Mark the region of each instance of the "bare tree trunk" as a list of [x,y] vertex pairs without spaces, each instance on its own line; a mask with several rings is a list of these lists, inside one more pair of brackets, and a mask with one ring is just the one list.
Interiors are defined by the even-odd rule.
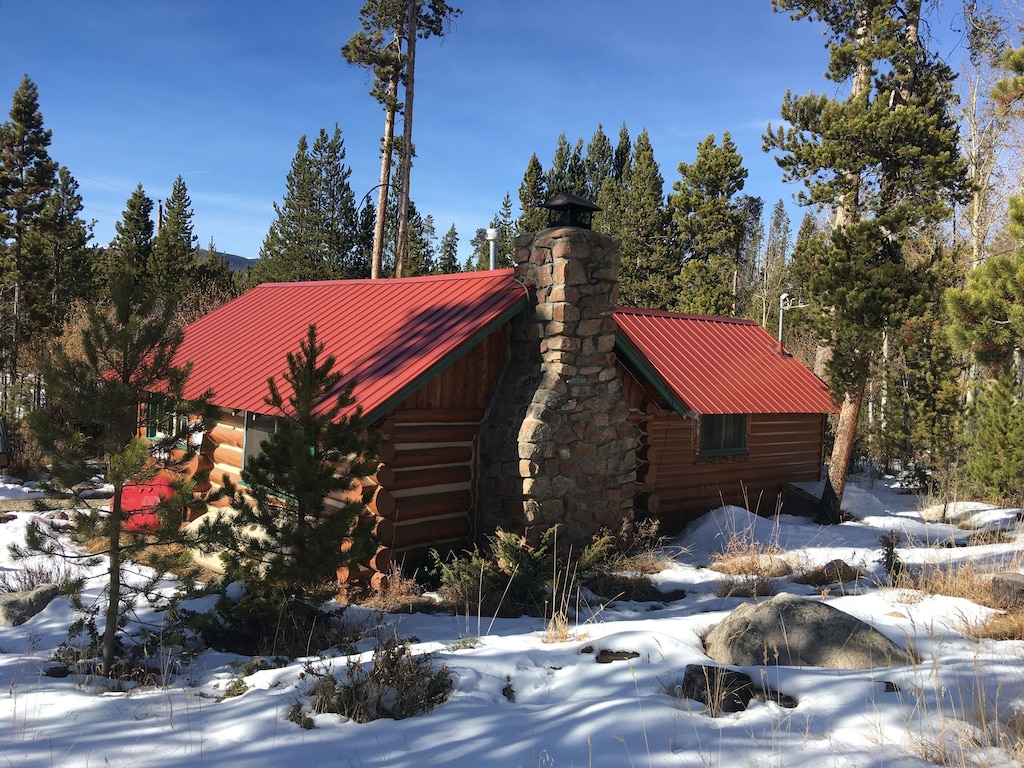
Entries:
[[109,570],[109,591],[102,645],[102,674],[106,676],[110,675],[114,662],[115,654],[115,645],[120,605],[121,571],[120,572],[121,557],[120,542],[123,483],[115,484],[108,523],[110,532],[108,544]]
[[398,83],[398,74],[393,74],[388,85],[388,96],[389,102],[385,109],[385,126],[382,147],[382,153],[371,265],[371,278],[376,279],[382,277],[382,267],[384,234],[386,221],[394,140],[394,129]]
[[864,395],[863,385],[859,392],[846,395],[842,406],[829,466],[829,478],[837,499],[837,505],[841,504],[849,470],[851,464],[858,420]]
[[415,57],[417,30],[417,19],[419,0],[409,0],[407,29],[407,60],[405,75],[401,177],[401,191],[396,250],[396,262],[395,277],[403,277],[404,263],[407,248],[411,169],[413,152],[412,133],[414,90]]

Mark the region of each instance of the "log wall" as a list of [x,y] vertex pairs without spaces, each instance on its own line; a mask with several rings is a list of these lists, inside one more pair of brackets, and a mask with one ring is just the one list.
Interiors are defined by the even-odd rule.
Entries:
[[748,416],[748,454],[739,456],[701,458],[697,456],[697,421],[682,418],[657,395],[650,392],[629,372],[620,368],[632,418],[641,431],[638,458],[636,508],[660,520],[668,531],[677,530],[690,521],[723,504],[736,504],[761,514],[775,513],[782,486],[786,483],[818,480],[820,476],[825,418],[823,414],[753,414]]
[[[382,439],[382,470],[388,471],[387,479],[378,474],[381,486],[394,501],[391,513],[379,511],[376,530],[381,540],[381,550],[392,558],[428,548],[461,547],[469,544],[475,534],[476,522],[475,510],[479,436],[489,403],[508,356],[508,329],[503,328],[486,339],[464,357],[434,378],[395,409],[384,422],[376,426]],[[377,566],[388,564],[383,556]]]

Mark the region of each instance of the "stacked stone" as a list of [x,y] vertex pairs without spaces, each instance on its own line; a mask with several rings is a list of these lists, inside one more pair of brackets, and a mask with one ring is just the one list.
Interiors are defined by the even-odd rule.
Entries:
[[[614,364],[615,325],[613,314],[618,296],[619,249],[617,241],[589,230],[564,226],[517,240],[516,275],[531,293],[531,308],[512,324],[510,365],[495,399],[493,433],[484,432],[484,469],[480,510],[485,521],[490,510],[492,527],[527,528],[538,532],[560,523],[568,540],[586,540],[603,528],[616,529],[632,516],[637,436]],[[501,498],[488,498],[487,488]]]

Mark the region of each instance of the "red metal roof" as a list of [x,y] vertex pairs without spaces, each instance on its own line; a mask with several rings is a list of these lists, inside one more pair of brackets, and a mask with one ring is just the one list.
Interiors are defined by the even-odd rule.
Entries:
[[[355,397],[370,422],[385,415],[393,406],[526,306],[526,293],[510,269],[430,277],[263,284],[188,326],[176,360],[194,364],[186,395],[193,397],[209,388],[214,391],[213,402],[220,407],[266,413],[267,378],[275,377],[284,397],[290,393],[281,376],[286,369],[286,353],[297,352],[311,322],[317,325],[318,338],[348,381],[356,380]],[[776,341],[753,321],[619,307],[615,314],[626,357],[634,355],[645,376],[655,376],[674,398],[699,414],[750,413],[818,413],[832,410],[828,389],[794,357],[781,353]]]
[[778,343],[754,321],[731,318],[681,314],[620,307],[614,315],[620,332],[631,349],[620,351],[638,353],[642,366],[653,370],[673,395],[698,414],[783,413],[821,413],[833,410],[831,398],[826,386],[797,359],[781,351]]
[[526,305],[526,290],[513,280],[513,269],[440,276],[381,280],[351,280],[262,284],[189,325],[176,359],[193,363],[187,394],[192,398],[208,388],[214,390],[213,404],[226,408],[266,413],[267,378],[274,376],[285,399],[290,392],[280,375],[286,370],[286,353],[297,352],[310,324],[316,324],[318,338],[345,376],[343,384],[356,379],[355,398],[370,423],[386,413],[396,399],[410,392],[469,349]]

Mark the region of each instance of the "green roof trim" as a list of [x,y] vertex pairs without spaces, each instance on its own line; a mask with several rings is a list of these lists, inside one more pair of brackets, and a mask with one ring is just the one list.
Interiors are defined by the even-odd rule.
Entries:
[[427,370],[370,412],[363,415],[363,421],[367,426],[382,420],[396,407],[423,386],[467,354],[485,339],[527,307],[530,302],[525,293],[514,305],[482,328],[469,340],[452,353]]
[[682,418],[698,418],[698,414],[690,408],[672,392],[658,373],[636,348],[621,330],[616,330],[615,343],[617,352],[632,364],[647,381],[670,405]]

